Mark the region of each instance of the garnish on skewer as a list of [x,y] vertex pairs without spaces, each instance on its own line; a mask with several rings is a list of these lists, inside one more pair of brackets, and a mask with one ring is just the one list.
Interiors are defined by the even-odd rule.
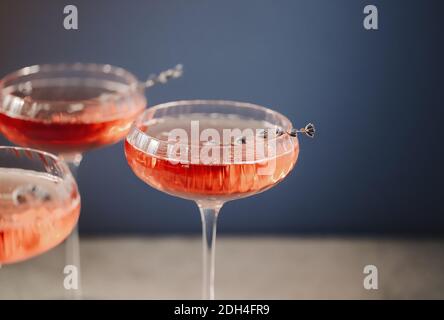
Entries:
[[51,196],[48,191],[40,186],[31,184],[30,185],[26,185],[18,187],[13,191],[12,196],[13,201],[15,205],[29,204],[35,202],[45,202],[51,200]]
[[[311,138],[313,138],[316,131],[315,127],[313,123],[308,123],[304,128],[296,129],[294,128],[289,131],[285,131],[281,128],[279,128],[279,127],[275,129],[275,136],[280,136],[284,134],[287,134],[293,137],[296,137],[298,133],[302,133]],[[268,139],[268,138],[271,134],[273,129],[269,128],[267,129],[263,129],[259,130],[257,136],[264,139]],[[239,144],[246,144],[247,140],[246,136],[241,136],[236,139],[236,143]]]
[[154,74],[150,75],[146,81],[141,84],[145,87],[149,88],[157,84],[164,84],[168,82],[169,80],[178,78],[182,76],[183,74],[183,64],[179,64],[174,67],[175,68],[168,69],[158,74]]
[[304,128],[298,129],[293,129],[289,132],[286,132],[290,135],[294,137],[298,136],[297,135],[297,133],[303,133],[307,136],[311,138],[313,138],[316,131],[314,126],[313,123],[308,123]]
[[51,195],[47,190],[40,186],[32,184],[25,185],[19,186],[14,189],[12,193],[0,193],[0,200],[8,200],[13,202],[15,206],[26,204],[30,204],[38,202],[46,202],[51,200]]

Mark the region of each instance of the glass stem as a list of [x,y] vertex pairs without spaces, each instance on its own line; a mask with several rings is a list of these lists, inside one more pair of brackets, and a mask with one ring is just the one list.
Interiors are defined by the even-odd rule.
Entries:
[[[65,289],[65,299],[76,300],[82,299],[81,275],[80,252],[80,242],[79,238],[78,223],[74,228],[71,233],[65,241],[65,266],[74,266],[77,272],[77,283],[75,287],[69,289]],[[68,165],[73,176],[77,181],[78,173],[78,169],[80,165],[82,158],[81,154],[72,154],[67,155],[60,155]]]
[[215,268],[215,248],[216,240],[217,220],[218,214],[223,204],[219,202],[203,202],[197,201],[201,216],[202,224],[203,250],[203,275],[202,298],[208,300],[214,300],[214,290]]

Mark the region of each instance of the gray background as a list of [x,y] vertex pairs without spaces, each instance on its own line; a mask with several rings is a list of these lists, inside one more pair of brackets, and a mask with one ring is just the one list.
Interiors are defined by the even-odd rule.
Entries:
[[[444,206],[442,198],[443,169],[442,132],[438,127],[442,121],[443,83],[443,40],[442,5],[437,1],[370,1],[379,8],[379,31],[365,31],[362,25],[364,7],[369,1],[312,0],[300,1],[243,0],[201,1],[12,1],[1,1],[0,8],[0,75],[30,64],[74,61],[108,63],[126,68],[142,79],[151,72],[158,72],[179,62],[185,65],[185,77],[166,86],[153,88],[148,94],[149,105],[171,100],[194,98],[230,99],[253,102],[271,107],[285,114],[299,127],[312,120],[319,128],[315,140],[301,139],[301,154],[296,168],[284,182],[263,194],[227,204],[222,211],[219,230],[223,233],[409,234],[444,235]],[[126,164],[121,144],[86,154],[79,173],[79,182],[83,199],[80,227],[83,233],[140,233],[147,234],[200,232],[200,220],[194,203],[160,193],[137,179]],[[79,8],[79,31],[63,30],[63,6],[74,3]],[[0,136],[0,144],[8,143]]]

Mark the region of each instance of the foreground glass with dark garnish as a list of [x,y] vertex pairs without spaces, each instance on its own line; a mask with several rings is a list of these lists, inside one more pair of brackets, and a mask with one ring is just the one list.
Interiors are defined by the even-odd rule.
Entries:
[[31,149],[15,147],[0,147],[0,264],[9,264],[22,261],[43,253],[56,246],[67,238],[76,225],[80,211],[80,198],[76,183],[68,168],[63,161],[48,153]]
[[[139,82],[133,74],[121,68],[109,65],[77,63],[73,64],[58,64],[36,65],[23,68],[4,77],[0,82],[0,132],[10,141],[20,146],[36,148],[54,153],[67,162],[75,176],[84,153],[93,149],[110,145],[122,140],[127,134],[134,119],[143,112],[146,106],[145,90],[159,83],[165,83],[170,79],[180,77],[182,73],[181,65],[152,76],[146,82]],[[80,255],[78,230],[76,226],[66,243],[66,264],[76,266],[80,277]],[[73,298],[81,298],[81,288],[74,293]]]

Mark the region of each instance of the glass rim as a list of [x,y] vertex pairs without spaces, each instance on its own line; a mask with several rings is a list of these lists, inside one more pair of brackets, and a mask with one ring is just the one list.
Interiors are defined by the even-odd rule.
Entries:
[[[0,151],[7,150],[21,151],[25,152],[29,152],[41,155],[49,158],[53,160],[60,168],[62,170],[63,176],[62,178],[65,179],[67,176],[73,179],[72,173],[69,168],[67,164],[61,158],[54,154],[49,152],[33,148],[24,147],[16,146],[0,146]],[[2,168],[1,166],[0,164],[0,168]],[[14,169],[18,169],[20,168],[16,168]]]
[[[74,63],[37,64],[24,67],[7,74],[0,79],[0,95],[2,103],[0,103],[0,113],[8,114],[16,118],[33,119],[33,117],[15,113],[11,114],[9,105],[18,106],[22,107],[26,104],[31,105],[41,105],[47,108],[58,104],[61,102],[56,100],[32,99],[28,97],[23,97],[4,91],[9,86],[8,82],[15,81],[20,81],[21,78],[41,72],[55,72],[59,71],[88,72],[106,75],[106,74],[115,76],[124,80],[122,83],[123,90],[116,90],[106,94],[106,99],[119,99],[129,95],[139,93],[140,87],[140,83],[136,76],[126,69],[108,64],[86,63],[78,62]],[[63,102],[67,105],[75,105],[95,100],[93,98],[89,98]],[[83,75],[78,78],[95,79],[94,75],[88,76]],[[100,81],[108,81],[98,77],[96,78]],[[4,105],[3,101],[8,101],[7,106]],[[46,80],[50,80],[52,76],[48,76]],[[88,87],[87,83],[81,86]],[[45,76],[41,79],[45,81]]]
[[0,90],[2,90],[4,86],[3,85],[6,81],[11,80],[15,78],[18,79],[21,77],[26,76],[40,72],[62,71],[65,70],[78,71],[101,72],[105,74],[113,74],[128,80],[128,87],[139,83],[137,77],[132,73],[124,68],[108,64],[93,63],[87,62],[86,63],[80,62],[75,62],[73,63],[58,63],[50,64],[52,63],[37,64],[26,66],[18,69],[7,74],[0,79]]
[[[293,127],[292,122],[285,116],[279,112],[260,105],[248,102],[244,102],[231,100],[205,99],[195,99],[193,100],[179,100],[158,104],[148,108],[137,117],[132,126],[128,134],[126,139],[136,131],[139,134],[151,140],[155,141],[160,145],[190,146],[189,144],[165,141],[152,136],[142,131],[139,127],[145,116],[149,113],[153,113],[159,110],[177,106],[196,105],[204,105],[221,106],[228,105],[236,108],[247,108],[264,112],[268,114],[276,116],[282,121],[284,125],[283,127],[285,131],[290,132]],[[277,142],[290,136],[286,134],[281,135],[275,135],[270,139],[267,140],[270,142]],[[232,148],[232,145],[220,145],[213,148],[220,148],[218,149],[228,148]],[[293,137],[291,138],[297,139],[297,137]],[[137,148],[139,146],[133,145]]]

